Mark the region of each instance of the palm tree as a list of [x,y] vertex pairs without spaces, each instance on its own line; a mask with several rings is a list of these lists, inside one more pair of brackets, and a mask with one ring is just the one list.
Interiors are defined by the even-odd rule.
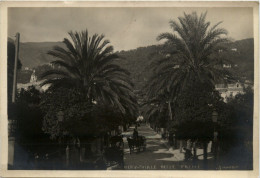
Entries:
[[[168,97],[169,97],[168,93],[164,92],[166,93],[160,94],[159,94],[153,98],[150,98],[142,104],[142,113],[145,118],[148,119],[148,120],[156,115],[158,118],[158,119],[166,115],[165,114],[163,111],[165,111],[165,107],[166,109],[167,107],[169,112],[168,103]],[[170,114],[172,113],[167,113]]]
[[195,11],[191,14],[184,13],[184,17],[178,17],[179,23],[175,21],[170,21],[170,25],[174,32],[175,33],[163,33],[158,36],[157,40],[166,40],[164,45],[171,50],[163,51],[165,57],[154,62],[152,67],[154,72],[154,74],[147,87],[149,90],[149,96],[151,97],[165,91],[172,93],[170,95],[171,100],[191,81],[200,81],[205,84],[214,86],[216,81],[218,81],[230,77],[230,73],[222,67],[224,60],[218,57],[219,50],[224,50],[225,48],[223,44],[229,42],[228,38],[226,38],[227,32],[224,28],[217,28],[221,22],[218,23],[209,28],[210,22],[205,21],[207,13],[202,13],[199,17]]
[[178,17],[178,21],[170,21],[170,25],[174,33],[162,33],[156,38],[159,40],[165,40],[164,45],[166,49],[161,52],[164,56],[164,57],[153,62],[151,66],[154,74],[146,86],[147,95],[150,100],[157,96],[165,93],[169,93],[168,98],[169,118],[173,118],[171,109],[177,98],[184,89],[188,87],[194,82],[200,83],[207,88],[214,90],[216,82],[228,80],[232,79],[230,72],[226,70],[222,67],[225,59],[219,57],[219,52],[225,50],[225,44],[230,40],[226,37],[228,32],[222,28],[217,27],[222,23],[220,22],[210,27],[210,22],[206,21],[206,13],[202,13],[199,17],[196,12],[194,12],[190,14],[184,13],[184,17]]
[[166,126],[164,122],[169,121],[168,114],[172,114],[166,111],[171,111],[168,107],[168,95],[165,93],[157,96],[144,102],[141,108],[142,112],[142,115],[154,126],[161,128],[161,127],[166,128]]
[[135,97],[132,91],[133,85],[129,78],[130,73],[116,64],[119,59],[117,55],[113,53],[113,47],[109,45],[109,41],[104,39],[104,35],[100,35],[94,34],[93,36],[89,36],[88,31],[87,30],[80,32],[69,32],[70,40],[64,37],[63,43],[66,47],[55,46],[48,54],[58,59],[52,62],[56,67],[45,72],[41,77],[46,80],[41,85],[51,84],[51,87],[57,88],[60,87],[66,87],[70,88],[74,87],[81,89],[89,103],[105,103],[116,107],[123,113],[129,113],[133,114],[137,111]]

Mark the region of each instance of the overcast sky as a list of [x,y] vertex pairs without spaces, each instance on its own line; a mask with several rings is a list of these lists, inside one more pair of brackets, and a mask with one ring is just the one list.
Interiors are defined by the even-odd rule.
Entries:
[[9,8],[8,15],[8,36],[14,38],[16,32],[20,32],[21,36],[21,42],[39,42],[62,41],[64,37],[68,37],[67,32],[71,30],[76,31],[84,30],[87,28],[90,34],[98,33],[99,34],[104,34],[111,42],[115,49],[115,51],[132,49],[143,46],[158,44],[156,37],[163,32],[171,32],[169,24],[169,20],[175,20],[185,12],[188,13],[195,11],[199,13],[207,11],[208,12],[206,20],[207,20],[214,24],[220,21],[224,22],[219,26],[228,30],[230,39],[238,40],[253,37],[253,8],[182,8],[178,7],[174,8],[104,8],[98,8]]

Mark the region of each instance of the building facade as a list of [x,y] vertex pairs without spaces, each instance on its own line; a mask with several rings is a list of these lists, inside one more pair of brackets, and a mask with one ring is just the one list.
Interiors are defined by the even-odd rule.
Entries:
[[242,94],[244,93],[243,88],[244,88],[243,84],[242,84],[239,82],[231,84],[216,84],[216,86],[215,86],[217,91],[219,91],[220,95],[224,100],[224,102],[227,102],[227,99],[230,98],[231,98],[237,95],[238,94]]

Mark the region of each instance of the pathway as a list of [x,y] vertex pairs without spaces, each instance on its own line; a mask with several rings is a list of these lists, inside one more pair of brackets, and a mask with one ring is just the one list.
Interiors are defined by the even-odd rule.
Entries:
[[[139,152],[135,152],[130,155],[128,145],[125,136],[124,140],[125,144],[124,149],[124,155],[125,169],[128,170],[163,170],[196,169],[203,169],[202,164],[202,149],[197,150],[200,159],[195,165],[191,162],[184,162],[184,153],[179,153],[179,149],[174,150],[167,145],[166,141],[162,140],[160,135],[156,133],[156,132],[146,125],[141,125],[138,129],[139,135],[142,135],[146,137],[147,141],[146,140],[147,145],[146,150]],[[128,136],[132,135],[134,127],[130,127],[128,131],[123,133],[123,134]]]

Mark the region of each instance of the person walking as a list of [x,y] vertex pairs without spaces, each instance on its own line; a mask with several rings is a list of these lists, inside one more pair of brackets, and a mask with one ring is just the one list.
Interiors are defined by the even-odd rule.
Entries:
[[138,133],[137,128],[136,126],[133,132],[133,139],[136,140],[138,139]]
[[192,144],[193,154],[193,159],[196,160],[197,160],[197,147],[196,143],[197,145],[197,140],[194,140]]
[[185,160],[189,160],[192,156],[192,155],[191,151],[192,147],[191,139],[188,139],[187,141],[187,145],[185,151]]

